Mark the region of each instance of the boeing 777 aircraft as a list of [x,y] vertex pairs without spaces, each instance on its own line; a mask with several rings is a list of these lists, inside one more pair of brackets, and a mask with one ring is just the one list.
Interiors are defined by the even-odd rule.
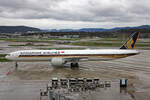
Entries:
[[73,69],[73,67],[77,67],[79,66],[78,62],[83,61],[98,61],[111,60],[115,59],[124,58],[130,56],[132,56],[140,53],[132,48],[134,48],[138,38],[139,38],[140,32],[136,32],[132,34],[131,35],[128,41],[124,43],[122,47],[119,49],[104,49],[86,50],[24,50],[13,52],[7,55],[6,57],[7,59],[15,61],[15,62],[24,61],[28,62],[31,61],[31,62],[35,61],[39,62],[40,61],[51,61],[51,64],[54,66],[65,66],[63,65],[70,62],[70,65]]

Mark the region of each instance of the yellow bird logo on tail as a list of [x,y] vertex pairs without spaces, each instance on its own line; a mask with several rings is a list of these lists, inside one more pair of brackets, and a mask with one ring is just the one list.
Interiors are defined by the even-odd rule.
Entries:
[[126,42],[125,43],[120,49],[131,49],[135,48],[135,44],[136,44],[138,37],[139,39],[140,32],[136,32],[132,34],[131,35],[128,41]]

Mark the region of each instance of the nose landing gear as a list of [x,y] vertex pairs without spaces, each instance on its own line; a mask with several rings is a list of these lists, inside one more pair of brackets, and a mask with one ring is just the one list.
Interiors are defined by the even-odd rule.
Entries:
[[18,69],[18,64],[19,63],[15,62],[15,68],[16,72]]

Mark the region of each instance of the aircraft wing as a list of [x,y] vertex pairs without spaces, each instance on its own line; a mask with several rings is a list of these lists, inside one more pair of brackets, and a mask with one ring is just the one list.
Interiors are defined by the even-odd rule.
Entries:
[[81,60],[85,60],[83,61],[88,60],[88,57],[71,57],[69,58],[65,58],[63,59],[67,62],[80,62]]

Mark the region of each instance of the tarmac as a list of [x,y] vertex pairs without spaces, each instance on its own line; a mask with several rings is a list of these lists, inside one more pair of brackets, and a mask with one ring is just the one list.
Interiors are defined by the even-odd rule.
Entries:
[[[109,61],[102,61],[86,62],[82,62],[80,63],[80,67],[79,69],[75,69],[73,70],[69,68],[69,64],[62,68],[58,68],[51,66],[50,62],[19,62],[18,64],[19,66],[17,71],[14,70],[15,63],[13,62],[0,62],[0,100],[39,100],[40,90],[40,89],[45,88],[50,78],[55,77],[61,78],[64,77],[98,77],[103,80],[111,80],[113,84],[111,88],[107,89],[106,88],[91,93],[83,96],[82,100],[149,100],[150,96],[150,56],[150,50],[140,50],[141,53],[138,55],[121,59]],[[119,79],[121,78],[127,78],[129,86],[128,86],[127,90],[122,90],[124,91],[122,93],[119,87]],[[21,47],[17,47],[19,48],[14,47],[4,46],[2,45],[4,49],[0,51],[2,53],[7,53],[15,50],[19,50],[23,48]],[[27,46],[27,50],[29,48],[33,49],[34,48],[28,47]],[[86,97],[89,96],[88,98],[83,98]],[[6,45],[6,43],[3,44]]]

